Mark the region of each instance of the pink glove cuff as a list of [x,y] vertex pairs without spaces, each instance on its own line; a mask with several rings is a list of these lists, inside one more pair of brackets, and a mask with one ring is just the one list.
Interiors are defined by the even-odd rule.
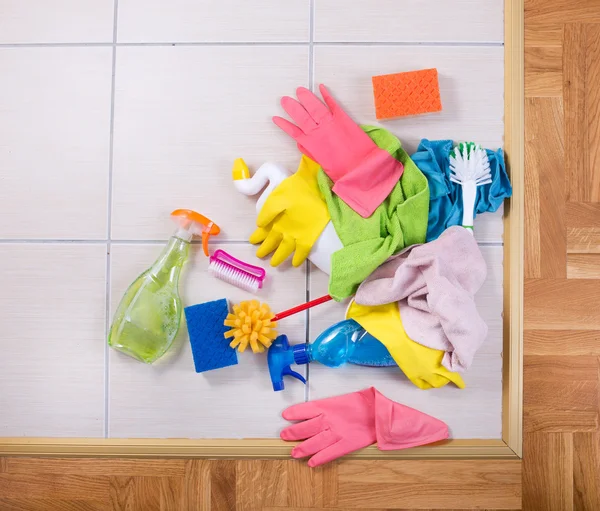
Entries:
[[368,218],[386,198],[398,182],[403,172],[403,164],[393,157],[385,150],[377,148],[356,167],[346,174],[335,183],[331,190],[363,218]]
[[428,444],[449,438],[448,426],[443,422],[422,412],[392,401],[384,396],[377,389],[372,388],[375,395],[375,404],[377,445],[380,450],[392,450],[403,449]]

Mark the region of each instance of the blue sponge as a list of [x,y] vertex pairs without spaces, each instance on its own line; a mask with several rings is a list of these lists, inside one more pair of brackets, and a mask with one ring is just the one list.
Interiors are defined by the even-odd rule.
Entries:
[[225,367],[238,364],[237,352],[229,346],[229,341],[224,338],[224,333],[229,329],[223,325],[228,313],[228,303],[226,299],[221,299],[184,308],[195,367],[197,373]]

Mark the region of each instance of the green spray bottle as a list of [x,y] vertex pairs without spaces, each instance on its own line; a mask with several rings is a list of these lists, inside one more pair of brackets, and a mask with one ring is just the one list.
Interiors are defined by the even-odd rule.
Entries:
[[194,236],[202,236],[203,251],[208,257],[208,238],[221,232],[219,227],[203,215],[190,210],[181,209],[172,212],[171,217],[179,227],[153,265],[136,279],[128,288],[117,308],[108,337],[108,345],[147,364],[155,362],[169,349],[179,329],[182,312],[182,306],[178,288],[178,282],[182,267],[188,256],[190,243]]

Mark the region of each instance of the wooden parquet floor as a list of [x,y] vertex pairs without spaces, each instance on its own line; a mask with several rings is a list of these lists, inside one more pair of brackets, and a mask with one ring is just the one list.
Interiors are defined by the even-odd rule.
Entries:
[[524,461],[346,461],[315,470],[293,461],[261,461],[48,459],[0,458],[0,511],[166,510],[393,509],[463,510],[468,509],[581,510],[600,511],[600,435],[598,431],[600,348],[600,0],[526,0],[526,225],[525,288]]
[[564,510],[600,510],[600,470],[598,422],[599,399],[600,311],[600,100],[600,2],[596,0],[527,0],[525,28],[526,158],[525,251],[524,414],[523,509]]

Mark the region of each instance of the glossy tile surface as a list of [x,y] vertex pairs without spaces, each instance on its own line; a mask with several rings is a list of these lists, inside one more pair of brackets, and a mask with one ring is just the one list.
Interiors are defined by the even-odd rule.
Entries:
[[[291,404],[375,385],[390,397],[448,421],[455,438],[499,438],[501,433],[502,292],[503,210],[477,218],[474,232],[488,263],[489,276],[477,299],[491,332],[465,379],[468,389],[447,388],[427,392],[419,391],[396,369],[309,367],[309,387],[288,378],[285,391],[273,393],[264,355],[242,354],[238,366],[196,375],[184,321],[171,352],[150,367],[106,347],[106,333],[119,300],[131,282],[152,263],[176,228],[168,216],[175,208],[192,208],[218,223],[222,232],[211,241],[211,250],[221,248],[249,263],[262,265],[269,274],[266,286],[257,296],[278,312],[327,292],[327,277],[311,266],[273,268],[257,259],[247,239],[255,227],[257,197],[242,196],[233,186],[231,169],[234,158],[243,157],[253,173],[266,161],[278,162],[294,172],[301,157],[296,144],[271,122],[272,115],[284,115],[279,99],[301,85],[314,88],[323,82],[356,122],[375,124],[371,76],[436,66],[439,72],[443,112],[378,123],[399,137],[410,154],[422,138],[473,139],[490,148],[503,146],[503,58],[502,1],[461,0],[446,2],[377,0],[349,6],[339,0],[240,1],[176,0],[0,1],[0,260],[6,271],[0,294],[0,321],[5,333],[0,342],[4,357],[0,363],[1,404],[0,435],[21,436],[211,438],[276,437],[284,423],[280,413]],[[181,281],[181,297],[185,306],[225,297],[234,303],[252,296],[206,274],[207,261],[196,241]],[[312,340],[326,327],[343,318],[346,305],[331,303],[281,321],[279,328],[294,344]],[[584,268],[588,267],[573,258],[571,268]]]

